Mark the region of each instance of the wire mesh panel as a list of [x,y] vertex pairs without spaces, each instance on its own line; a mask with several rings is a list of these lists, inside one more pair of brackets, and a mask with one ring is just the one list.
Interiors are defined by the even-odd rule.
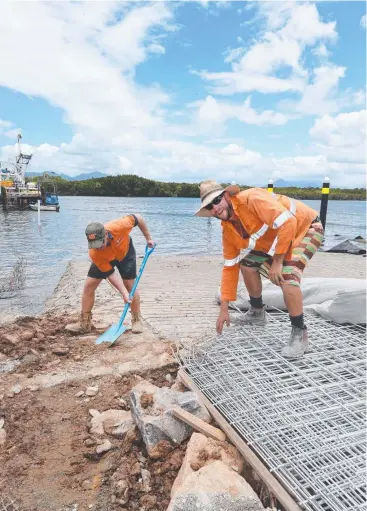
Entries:
[[306,315],[311,350],[302,359],[291,361],[284,358],[279,353],[289,337],[291,328],[288,315],[280,311],[268,314],[269,321],[265,327],[230,327],[223,334],[180,349],[178,353],[179,359],[195,383],[217,409],[254,450],[305,510],[316,511],[351,511],[366,510],[366,425],[365,402],[366,398],[365,329],[361,327],[339,326],[312,315]]

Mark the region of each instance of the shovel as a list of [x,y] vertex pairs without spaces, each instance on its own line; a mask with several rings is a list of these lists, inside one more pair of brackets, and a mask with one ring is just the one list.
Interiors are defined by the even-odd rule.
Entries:
[[[97,339],[96,344],[100,344],[104,342],[110,342],[112,346],[112,344],[125,332],[126,328],[123,322],[125,319],[128,311],[130,307],[130,302],[126,303],[121,316],[119,322],[113,325]],[[145,255],[140,267],[139,271],[132,289],[129,296],[131,300],[132,300],[137,287],[141,277],[146,264],[149,257],[155,249],[156,245],[151,248],[150,249],[147,244],[145,251]]]

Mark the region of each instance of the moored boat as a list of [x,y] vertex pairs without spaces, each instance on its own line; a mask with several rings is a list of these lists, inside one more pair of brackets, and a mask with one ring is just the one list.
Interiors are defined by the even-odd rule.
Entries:
[[[60,208],[59,204],[55,205],[45,205],[41,204],[40,207],[40,211],[54,211],[59,212]],[[38,211],[38,204],[30,204],[29,206],[31,210]]]

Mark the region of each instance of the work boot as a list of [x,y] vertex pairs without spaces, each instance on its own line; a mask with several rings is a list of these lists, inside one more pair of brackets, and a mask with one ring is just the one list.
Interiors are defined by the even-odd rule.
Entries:
[[81,313],[79,322],[75,323],[72,323],[65,326],[65,330],[71,333],[78,334],[89,333],[94,329],[94,325],[92,323],[92,315],[91,311],[86,313]]
[[265,305],[260,309],[252,307],[244,314],[242,314],[233,320],[233,324],[243,326],[249,325],[260,326],[265,326],[267,322],[267,318],[265,310]]
[[301,358],[308,350],[309,346],[308,339],[308,332],[306,326],[302,329],[294,326],[292,326],[292,330],[289,342],[282,350],[281,353],[284,358],[291,359]]
[[139,334],[143,332],[143,328],[141,320],[141,315],[142,314],[138,313],[131,312],[132,318],[132,333]]

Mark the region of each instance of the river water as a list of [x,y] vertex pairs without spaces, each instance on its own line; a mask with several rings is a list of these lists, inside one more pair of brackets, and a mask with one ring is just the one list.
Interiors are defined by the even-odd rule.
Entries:
[[[25,256],[27,261],[27,277],[25,289],[15,297],[0,301],[0,314],[6,310],[7,313],[32,315],[41,312],[44,302],[51,294],[70,260],[87,258],[86,240],[84,233],[85,226],[90,222],[95,221],[105,222],[134,212],[142,214],[148,224],[151,233],[157,244],[156,254],[166,255],[213,254],[221,254],[221,233],[220,222],[214,219],[197,218],[193,214],[199,206],[199,200],[187,198],[136,198],[114,197],[60,197],[61,212],[41,212],[41,230],[37,224],[37,211],[15,211],[6,213],[0,208],[0,234],[1,278],[8,274],[17,258],[21,255]],[[362,201],[329,201],[326,232],[325,248],[332,246],[344,239],[352,239],[359,235],[365,237],[366,225],[366,203]],[[139,229],[134,229],[132,235],[138,254],[143,254],[145,241]],[[304,201],[318,211],[320,207],[320,201]]]

